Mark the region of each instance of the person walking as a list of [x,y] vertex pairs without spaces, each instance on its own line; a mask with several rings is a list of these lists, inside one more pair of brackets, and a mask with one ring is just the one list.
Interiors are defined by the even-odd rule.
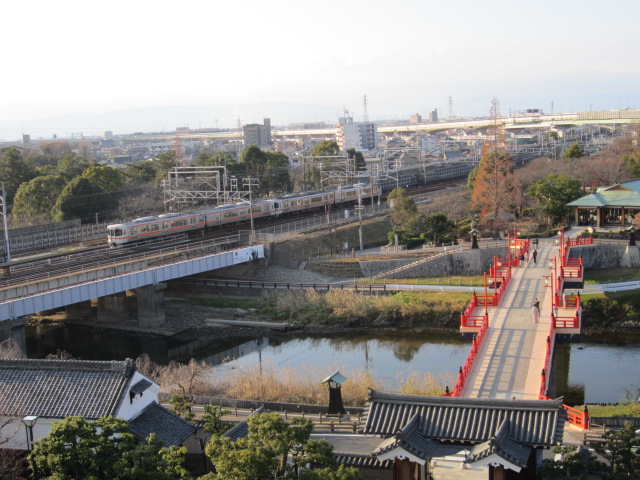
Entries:
[[537,262],[537,257],[538,253],[537,249],[534,249],[532,255],[534,263],[535,265]]
[[530,256],[528,248],[525,252],[525,258],[527,263],[529,263],[530,259]]
[[533,305],[532,309],[533,319],[534,323],[538,323],[540,311],[540,303],[538,299],[536,298]]

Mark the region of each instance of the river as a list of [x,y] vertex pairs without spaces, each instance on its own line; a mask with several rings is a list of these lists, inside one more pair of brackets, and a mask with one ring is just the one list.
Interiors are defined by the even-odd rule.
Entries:
[[[41,358],[60,349],[68,352],[75,357],[90,360],[119,360],[136,357],[147,352],[153,361],[162,364],[175,361],[183,363],[195,358],[216,366],[220,374],[244,366],[252,366],[260,363],[278,366],[306,369],[317,373],[319,381],[337,370],[349,375],[364,369],[372,372],[377,380],[386,385],[391,385],[413,373],[429,372],[437,379],[453,383],[459,366],[464,363],[470,347],[457,333],[432,333],[376,331],[353,334],[314,336],[302,334],[298,336],[238,337],[219,338],[206,336],[190,341],[133,335],[118,332],[97,330],[72,325],[25,327],[28,358]],[[628,392],[636,398],[640,395],[640,334],[632,335],[627,334],[596,337],[583,337],[581,343],[557,343],[555,360],[556,396],[565,396],[565,401],[570,404],[615,402],[622,400]]]

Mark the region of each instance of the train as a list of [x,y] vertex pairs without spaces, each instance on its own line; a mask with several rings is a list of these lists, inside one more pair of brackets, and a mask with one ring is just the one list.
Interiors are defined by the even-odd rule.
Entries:
[[155,238],[182,233],[191,234],[195,232],[227,225],[239,224],[262,218],[275,218],[298,213],[324,209],[336,206],[346,206],[378,196],[381,192],[380,187],[367,184],[355,184],[324,191],[289,195],[277,198],[257,200],[251,204],[247,202],[220,205],[214,208],[198,212],[186,213],[171,213],[137,218],[129,222],[107,225],[107,238],[109,246],[113,248]]

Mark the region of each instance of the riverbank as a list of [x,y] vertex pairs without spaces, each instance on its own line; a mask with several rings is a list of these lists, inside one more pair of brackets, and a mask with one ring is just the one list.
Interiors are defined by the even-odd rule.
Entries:
[[[199,294],[196,298],[167,298],[165,302],[165,321],[163,325],[152,327],[139,327],[134,307],[129,319],[112,322],[98,322],[95,314],[82,318],[68,317],[63,311],[44,315],[34,315],[27,318],[29,325],[73,324],[100,330],[112,330],[147,336],[193,338],[203,334],[222,337],[235,336],[258,336],[273,332],[266,324],[264,329],[257,326],[221,325],[209,320],[239,320],[253,322],[281,322],[289,325],[281,335],[308,333],[330,333],[357,332],[378,329],[417,331],[440,331],[457,332],[459,327],[459,314],[467,305],[470,297],[468,293],[456,292],[396,292],[378,295],[337,290],[325,293],[307,291],[263,292],[260,296],[244,297],[230,292],[229,296]],[[640,299],[636,292],[583,295],[583,335],[599,335],[640,331]]]

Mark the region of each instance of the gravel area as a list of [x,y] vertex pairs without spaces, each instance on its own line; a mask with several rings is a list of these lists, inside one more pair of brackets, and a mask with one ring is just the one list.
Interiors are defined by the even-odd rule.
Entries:
[[254,278],[256,279],[275,282],[304,283],[333,283],[334,279],[333,277],[319,273],[306,270],[290,269],[284,267],[273,265],[265,268],[257,275]]

